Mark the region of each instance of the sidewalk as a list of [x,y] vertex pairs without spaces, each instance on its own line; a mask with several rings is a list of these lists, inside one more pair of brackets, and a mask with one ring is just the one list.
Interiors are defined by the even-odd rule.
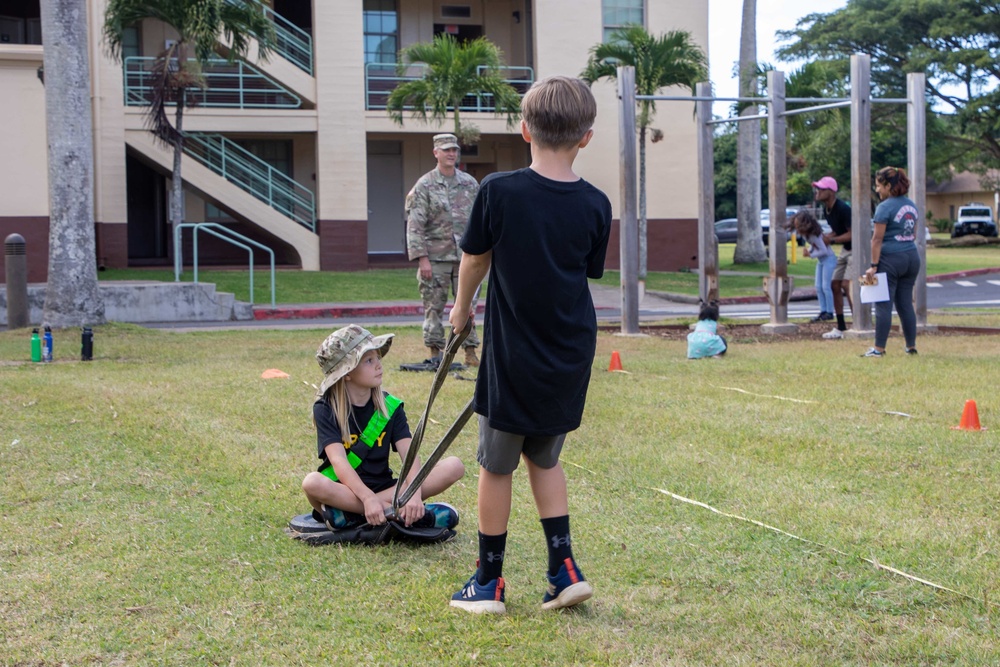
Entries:
[[[274,307],[257,305],[253,309],[253,319],[258,321],[275,320],[343,319],[374,317],[423,317],[423,308],[419,299],[411,301],[287,304]],[[696,313],[699,300],[697,296],[647,290],[639,304],[640,313],[652,317],[661,317],[666,313],[681,315],[686,312]],[[621,293],[619,288],[591,283],[590,288],[598,318],[619,315],[621,307]],[[926,277],[928,282],[944,281],[1000,272],[1000,267],[994,267]],[[809,287],[796,287],[789,298],[793,301],[808,301],[816,298],[815,288],[811,284],[812,278],[801,276],[796,278],[800,281],[809,281]],[[728,297],[719,299],[721,305],[767,303],[767,297],[763,294],[756,296]],[[484,305],[481,300],[477,313],[482,314]],[[737,275],[739,272],[719,272],[725,275]],[[762,278],[767,274],[757,274]]]

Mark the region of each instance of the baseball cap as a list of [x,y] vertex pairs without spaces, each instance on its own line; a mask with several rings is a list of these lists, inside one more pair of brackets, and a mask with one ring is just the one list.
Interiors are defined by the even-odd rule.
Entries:
[[456,135],[449,133],[445,133],[443,134],[438,134],[433,136],[434,148],[439,149],[460,148]]
[[835,192],[838,191],[838,185],[836,180],[830,176],[825,176],[817,181],[812,183],[812,187],[819,189],[828,189]]

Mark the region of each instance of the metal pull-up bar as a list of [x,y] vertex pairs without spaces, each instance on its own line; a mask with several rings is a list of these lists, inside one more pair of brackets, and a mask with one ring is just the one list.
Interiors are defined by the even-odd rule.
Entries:
[[[706,301],[718,299],[718,258],[714,232],[714,166],[712,125],[753,120],[767,120],[769,140],[769,202],[772,228],[780,231],[769,235],[770,269],[765,289],[771,304],[771,321],[762,327],[765,332],[777,333],[795,330],[798,325],[787,323],[787,304],[792,285],[788,278],[784,243],[778,243],[784,223],[787,200],[785,162],[785,117],[804,113],[847,107],[851,108],[851,142],[853,271],[851,276],[853,310],[852,333],[867,336],[872,328],[871,309],[860,304],[859,268],[870,264],[871,213],[871,157],[870,152],[871,104],[908,104],[908,169],[911,180],[911,197],[921,214],[916,230],[918,251],[921,257],[921,272],[914,292],[918,325],[926,326],[926,148],[924,74],[907,74],[907,98],[872,98],[870,90],[870,55],[858,54],[851,57],[851,98],[784,98],[784,72],[768,72],[769,97],[713,97],[709,82],[698,83],[695,96],[635,95],[633,67],[618,67],[622,172],[621,246],[623,303],[622,333],[638,333],[637,289],[628,277],[636,275],[637,253],[632,250],[634,240],[631,229],[635,214],[635,101],[680,101],[696,103],[699,195],[699,296]],[[715,102],[740,102],[767,105],[770,113],[721,119],[712,119],[711,106]],[[815,106],[788,110],[784,107],[788,104],[819,103]]]

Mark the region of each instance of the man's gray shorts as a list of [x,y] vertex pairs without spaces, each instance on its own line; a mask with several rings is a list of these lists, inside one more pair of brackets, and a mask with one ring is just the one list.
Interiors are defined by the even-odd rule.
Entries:
[[842,249],[838,257],[836,266],[831,278],[831,281],[838,281],[849,280],[848,276],[852,258],[852,251],[850,250]]
[[479,426],[479,441],[477,460],[482,467],[492,473],[502,475],[512,474],[519,464],[522,453],[534,464],[545,469],[553,468],[558,462],[566,434],[555,436],[524,436],[497,430],[489,426],[487,418],[477,414]]

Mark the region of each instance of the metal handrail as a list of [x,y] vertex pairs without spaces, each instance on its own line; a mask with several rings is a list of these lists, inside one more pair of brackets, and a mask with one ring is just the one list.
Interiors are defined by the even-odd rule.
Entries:
[[[239,60],[232,62],[222,59],[210,59],[203,70],[206,86],[202,88],[192,88],[187,91],[192,106],[223,108],[302,108],[301,98],[249,63]],[[126,106],[148,106],[151,102],[153,87],[152,67],[157,57],[131,56],[124,59],[124,72],[123,81]],[[177,67],[176,60],[172,60],[172,66]],[[187,62],[196,62],[194,58]]]
[[[365,90],[366,110],[386,109],[389,94],[402,83],[421,79],[420,71],[427,69],[427,65],[423,63],[410,64],[392,63],[365,63]],[[522,96],[535,80],[533,68],[524,66],[506,66],[498,68],[479,66],[478,73],[490,69],[524,73],[518,78],[505,78],[504,81],[514,87]],[[495,112],[495,106],[492,102],[493,95],[486,93],[476,95],[469,95],[464,98],[458,109],[463,112]],[[403,110],[413,110],[413,105],[406,105]],[[405,74],[399,74],[401,68],[405,70]]]
[[[266,5],[255,0],[256,4],[260,5],[265,16],[269,18],[275,24],[276,40],[275,50],[290,62],[309,74],[313,75],[313,62],[312,39],[311,35]],[[229,5],[242,5],[245,0],[226,0]]]
[[311,190],[275,168],[224,136],[215,134],[191,133],[185,137],[184,152],[230,182],[294,221],[315,232],[315,195]]
[[[198,272],[199,268],[198,253],[198,232],[203,231],[231,244],[247,250],[249,254],[249,279],[250,305],[254,304],[254,258],[253,249],[248,245],[236,240],[237,238],[270,253],[270,271],[271,307],[275,307],[276,302],[275,281],[275,254],[272,249],[256,241],[234,231],[218,223],[182,223],[175,226],[174,250],[175,258],[175,282],[180,282],[180,277],[182,265],[182,256],[181,235],[183,228],[193,228],[193,282],[198,283]],[[224,234],[214,230],[221,230]]]

